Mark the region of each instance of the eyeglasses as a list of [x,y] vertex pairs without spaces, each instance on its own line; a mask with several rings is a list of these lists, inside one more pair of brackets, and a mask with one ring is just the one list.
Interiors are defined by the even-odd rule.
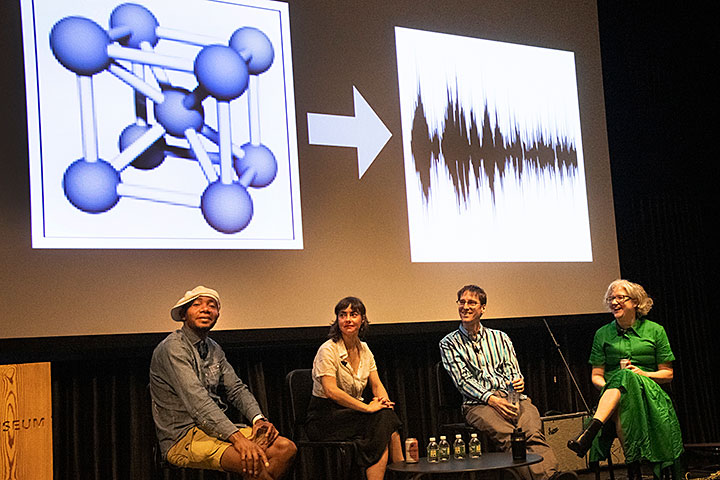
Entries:
[[460,306],[466,306],[470,308],[474,308],[480,304],[478,301],[472,300],[457,300],[456,303]]
[[631,297],[626,295],[620,295],[618,296],[611,296],[606,298],[606,302],[609,304],[613,303],[613,301],[616,301],[621,304],[626,302],[631,299]]

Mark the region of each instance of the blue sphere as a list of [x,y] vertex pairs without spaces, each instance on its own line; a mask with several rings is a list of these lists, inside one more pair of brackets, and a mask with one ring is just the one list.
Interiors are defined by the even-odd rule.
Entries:
[[252,200],[246,189],[239,183],[223,184],[219,180],[210,184],[203,193],[201,197],[201,211],[207,223],[217,231],[228,234],[236,233],[244,229],[249,223],[253,215],[253,205]]
[[203,48],[197,56],[194,63],[194,72],[201,87],[217,100],[230,101],[242,95],[247,88],[249,77],[248,69],[244,60],[236,51],[229,47],[221,45],[211,45]]
[[202,128],[204,121],[204,112],[201,104],[191,108],[184,107],[183,100],[190,94],[187,90],[180,88],[172,88],[164,91],[164,102],[155,105],[154,113],[157,120],[165,129],[170,134],[179,138],[184,137],[184,133],[188,128],[198,131]]
[[271,42],[267,36],[259,29],[252,27],[242,27],[234,32],[229,41],[230,46],[244,57],[247,63],[250,74],[259,74],[264,72],[272,65],[274,57],[274,50]]
[[72,205],[81,210],[88,213],[100,213],[110,210],[118,201],[117,187],[120,182],[120,175],[111,164],[103,160],[91,162],[79,158],[67,168],[63,177],[63,188],[66,196]]
[[50,47],[57,60],[66,68],[79,75],[90,76],[100,72],[107,68],[112,60],[107,53],[107,47],[111,42],[109,35],[96,23],[86,18],[80,17],[65,17],[55,24],[50,33]]
[[147,41],[150,45],[155,46],[159,41],[156,31],[159,23],[154,15],[145,7],[137,4],[125,3],[116,7],[111,14],[109,24],[111,28],[125,27],[129,27],[131,31],[131,35],[119,39],[119,43],[125,46],[133,48],[140,48],[140,42]]
[[[165,158],[166,143],[163,138],[159,138],[148,148],[143,152],[137,156],[131,165],[136,168],[146,170],[153,169],[162,164]],[[152,127],[135,124],[131,124],[124,129],[121,134],[118,142],[120,150],[123,151],[131,145]]]
[[268,186],[274,179],[277,172],[277,163],[273,154],[265,145],[253,145],[248,143],[242,146],[244,153],[244,158],[235,158],[234,163],[234,167],[238,177],[242,178],[243,174],[249,169],[255,174],[249,186],[258,188]]

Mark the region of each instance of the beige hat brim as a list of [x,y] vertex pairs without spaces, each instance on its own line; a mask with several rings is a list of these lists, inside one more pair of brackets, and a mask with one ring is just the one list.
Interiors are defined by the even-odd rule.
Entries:
[[220,300],[218,292],[212,289],[202,286],[198,286],[193,289],[186,292],[184,296],[177,301],[175,305],[171,308],[170,313],[172,319],[178,322],[184,321],[180,313],[183,306],[196,299],[201,296],[206,296],[212,298],[216,301],[219,311],[220,307]]

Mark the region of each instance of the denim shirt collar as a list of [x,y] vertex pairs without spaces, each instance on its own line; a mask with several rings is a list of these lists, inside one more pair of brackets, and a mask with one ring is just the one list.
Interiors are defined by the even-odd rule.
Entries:
[[196,347],[198,343],[202,340],[195,332],[184,324],[183,325],[180,330],[185,336],[191,345]]

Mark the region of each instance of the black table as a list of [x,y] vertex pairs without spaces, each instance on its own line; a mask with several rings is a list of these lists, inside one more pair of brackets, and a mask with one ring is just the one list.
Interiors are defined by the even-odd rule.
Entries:
[[495,471],[500,472],[512,468],[522,467],[541,462],[543,459],[541,455],[528,453],[525,461],[514,461],[510,452],[492,452],[483,454],[478,458],[468,458],[461,460],[456,460],[452,457],[449,461],[433,463],[428,462],[426,457],[422,457],[417,463],[396,462],[388,465],[387,470],[396,474],[404,474],[404,478],[420,478],[426,474],[429,478],[434,474],[442,474]]

